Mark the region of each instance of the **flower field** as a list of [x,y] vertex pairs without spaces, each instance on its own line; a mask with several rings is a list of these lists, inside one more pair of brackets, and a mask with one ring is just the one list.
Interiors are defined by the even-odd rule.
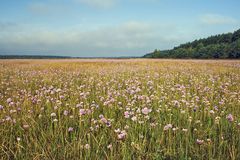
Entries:
[[134,59],[130,60],[0,60],[0,159],[40,159],[54,159],[58,160],[69,159],[107,159],[111,160],[124,159],[141,159],[145,160],[162,159],[240,159],[240,61],[191,60],[157,60]]

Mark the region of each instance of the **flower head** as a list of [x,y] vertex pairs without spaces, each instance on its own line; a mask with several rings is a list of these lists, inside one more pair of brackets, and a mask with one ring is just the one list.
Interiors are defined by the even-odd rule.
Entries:
[[9,103],[13,101],[11,100],[13,99],[9,98],[7,99],[7,103]]
[[131,117],[130,116],[128,111],[125,111],[124,113],[124,117],[127,118]]
[[152,110],[147,108],[148,107],[146,107],[142,109],[142,113],[146,115],[150,113]]
[[56,117],[56,113],[51,113],[50,117],[51,116],[52,117]]
[[80,109],[79,112],[80,115],[85,115],[87,113],[85,109]]
[[229,122],[233,122],[234,120],[234,118],[232,114],[228,114],[227,117],[226,117]]
[[197,139],[196,142],[196,143],[200,145],[204,143],[204,140]]
[[173,127],[172,124],[168,124],[164,126],[164,131],[171,129]]
[[68,132],[73,132],[74,130],[74,128],[73,127],[69,127],[68,130]]

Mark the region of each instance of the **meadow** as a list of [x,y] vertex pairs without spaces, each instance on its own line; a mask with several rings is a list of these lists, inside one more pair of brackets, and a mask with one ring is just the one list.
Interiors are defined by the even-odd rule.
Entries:
[[141,159],[145,160],[160,159],[227,159],[236,160],[240,158],[240,60],[151,60],[143,59],[121,60],[97,60],[0,60],[0,159],[32,159],[36,160],[53,159],[59,160],[68,159],[116,160],[121,159]]

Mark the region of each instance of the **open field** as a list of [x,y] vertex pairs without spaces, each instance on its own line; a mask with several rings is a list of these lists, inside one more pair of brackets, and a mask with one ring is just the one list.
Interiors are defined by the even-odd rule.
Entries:
[[139,59],[121,60],[106,60],[102,59],[80,60],[0,60],[0,159],[40,159],[110,159],[114,160],[121,159],[231,159],[240,159],[240,61],[234,60],[152,60]]

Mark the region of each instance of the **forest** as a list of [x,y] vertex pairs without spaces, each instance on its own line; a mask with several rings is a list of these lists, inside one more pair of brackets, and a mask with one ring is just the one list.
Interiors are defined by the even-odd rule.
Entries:
[[232,33],[221,34],[219,35],[211,36],[207,38],[197,40],[183,44],[180,45],[169,50],[160,50],[156,49],[151,53],[144,55],[143,58],[184,58],[205,59],[233,59],[240,58],[240,29]]

